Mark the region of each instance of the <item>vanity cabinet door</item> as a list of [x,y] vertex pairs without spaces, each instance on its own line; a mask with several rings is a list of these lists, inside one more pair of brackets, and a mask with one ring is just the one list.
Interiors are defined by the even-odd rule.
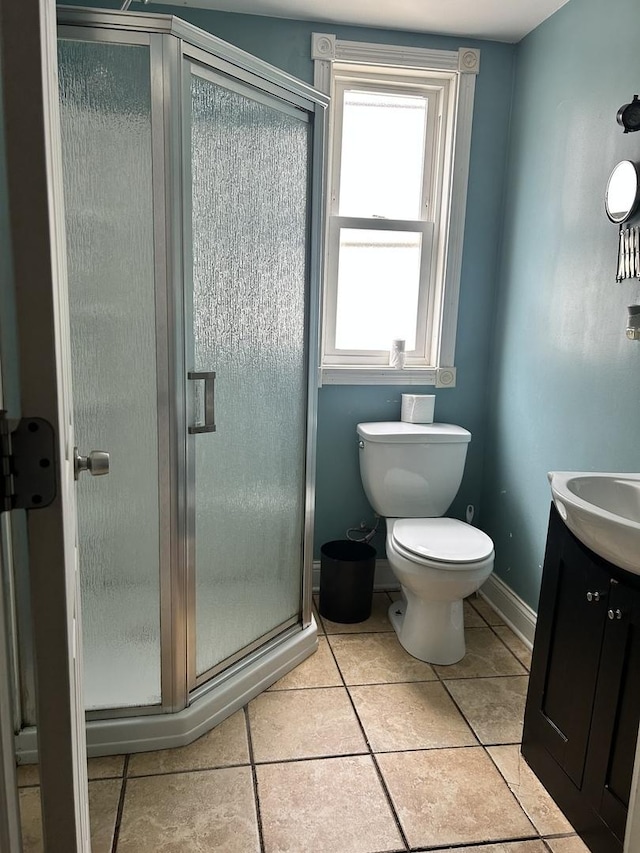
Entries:
[[525,740],[531,740],[543,747],[579,789],[582,785],[604,630],[607,619],[609,587],[609,575],[602,564],[572,536],[567,531],[556,510],[552,508],[545,561],[525,726]]
[[584,789],[591,805],[622,843],[624,838],[631,786],[640,711],[640,590],[613,579],[602,648],[600,673],[595,701],[587,764],[585,772]]

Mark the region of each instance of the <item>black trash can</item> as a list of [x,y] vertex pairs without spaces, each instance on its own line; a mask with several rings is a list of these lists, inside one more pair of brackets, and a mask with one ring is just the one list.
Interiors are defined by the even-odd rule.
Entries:
[[320,615],[334,622],[343,623],[354,623],[366,620],[371,614],[376,552],[375,548],[365,543],[346,540],[335,540],[321,546],[321,565],[319,607]]

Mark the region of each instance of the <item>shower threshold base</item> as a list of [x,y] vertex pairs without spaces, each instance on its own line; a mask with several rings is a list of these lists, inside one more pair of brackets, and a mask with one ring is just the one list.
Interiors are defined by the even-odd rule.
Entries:
[[[250,661],[236,668],[229,674],[222,674],[198,690],[188,707],[178,712],[150,714],[90,721],[86,723],[87,753],[89,757],[143,752],[185,746],[200,737],[265,690],[312,654],[318,647],[316,622],[313,618],[307,627],[287,635],[274,644],[254,655]],[[38,763],[36,726],[21,729],[15,738],[16,753],[19,764]]]

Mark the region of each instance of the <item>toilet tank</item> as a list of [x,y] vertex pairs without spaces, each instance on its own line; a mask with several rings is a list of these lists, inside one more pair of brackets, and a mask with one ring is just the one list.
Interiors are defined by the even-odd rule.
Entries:
[[468,446],[472,435],[465,428],[450,424],[416,424],[399,422],[358,423],[360,472],[365,492],[370,503],[379,515],[392,518],[411,517],[440,517],[446,513],[457,493],[462,479]]

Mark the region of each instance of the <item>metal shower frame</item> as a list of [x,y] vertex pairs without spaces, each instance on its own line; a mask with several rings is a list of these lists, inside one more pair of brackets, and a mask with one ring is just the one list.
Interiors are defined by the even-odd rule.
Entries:
[[[324,162],[328,96],[265,62],[173,16],[155,14],[61,7],[58,11],[59,38],[149,46],[151,90],[151,131],[153,163],[164,167],[153,169],[155,284],[156,304],[160,543],[161,704],[152,706],[87,712],[87,738],[89,755],[177,746],[188,742],[228,715],[308,656],[318,644],[311,606],[320,304]],[[186,396],[184,258],[190,235],[184,232],[185,183],[183,165],[184,136],[182,116],[184,60],[204,66],[245,90],[247,85],[308,115],[311,128],[306,311],[307,419],[305,462],[302,591],[299,619],[283,624],[224,662],[224,666],[196,678],[194,650],[195,569],[193,555],[188,552],[189,518],[193,516],[193,489],[188,489],[188,477],[193,463],[187,448]],[[23,762],[36,759],[36,730],[28,726],[17,735],[17,750]],[[26,643],[20,646],[24,680],[34,680]]]

